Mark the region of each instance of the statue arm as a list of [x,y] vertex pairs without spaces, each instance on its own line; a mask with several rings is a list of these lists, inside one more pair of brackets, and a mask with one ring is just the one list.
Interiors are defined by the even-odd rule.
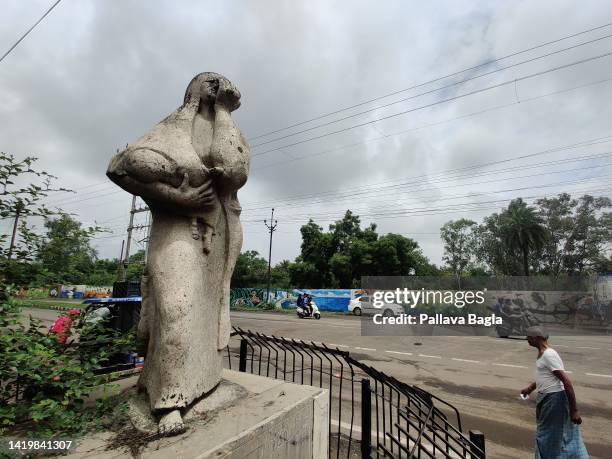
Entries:
[[179,187],[175,187],[169,184],[159,181],[149,182],[143,182],[127,175],[114,179],[121,187],[133,194],[160,202],[186,208],[199,208],[213,201],[215,197],[215,193],[210,179],[206,181],[201,185],[193,188],[189,183],[189,175],[185,173],[182,182]]

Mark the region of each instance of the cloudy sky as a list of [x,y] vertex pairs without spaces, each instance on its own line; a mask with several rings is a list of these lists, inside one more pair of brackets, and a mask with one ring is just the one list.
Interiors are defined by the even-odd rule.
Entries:
[[[608,1],[456,1],[238,1],[64,0],[0,65],[0,150],[20,157],[36,155],[42,168],[59,177],[61,184],[78,192],[50,197],[47,204],[68,210],[87,223],[97,222],[113,231],[95,239],[101,257],[118,257],[127,224],[131,197],[106,180],[105,169],[115,150],[134,140],[180,105],[187,83],[197,72],[214,71],[226,75],[242,90],[242,107],[233,115],[251,144],[252,169],[248,184],[240,191],[245,235],[244,248],[267,254],[268,236],[263,221],[275,206],[278,228],[274,238],[273,262],[296,257],[300,249],[299,227],[311,217],[325,228],[350,208],[367,224],[375,221],[381,233],[396,232],[415,238],[433,262],[441,263],[440,225],[451,219],[466,217],[479,221],[518,195],[530,200],[563,192],[609,195],[612,156],[612,23],[612,2]],[[0,17],[0,53],[4,53],[51,5],[51,0],[29,1],[7,0]],[[11,222],[3,221],[0,228],[7,232]],[[135,240],[143,240],[145,231],[139,231]]]

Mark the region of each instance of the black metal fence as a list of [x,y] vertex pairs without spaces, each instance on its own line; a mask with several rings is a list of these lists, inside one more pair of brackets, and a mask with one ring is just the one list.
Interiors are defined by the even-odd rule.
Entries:
[[295,383],[311,385],[329,390],[329,430],[330,434],[329,457],[366,458],[388,457],[395,458],[485,458],[484,436],[479,432],[472,431],[466,435],[463,431],[459,411],[451,404],[420,388],[402,382],[354,359],[347,351],[329,347],[324,344],[267,335],[234,327],[227,360],[229,368]]

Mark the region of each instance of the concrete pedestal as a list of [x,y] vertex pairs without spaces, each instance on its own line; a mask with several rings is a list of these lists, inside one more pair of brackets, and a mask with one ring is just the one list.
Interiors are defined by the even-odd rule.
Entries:
[[[141,457],[162,459],[171,458],[183,459],[232,458],[322,459],[327,457],[329,431],[328,426],[329,403],[327,390],[295,384],[248,374],[225,370],[223,376],[227,384],[240,386],[244,390],[232,391],[236,395],[234,399],[226,401],[217,408],[199,410],[194,414],[184,417],[189,429],[184,434],[173,437],[156,439],[145,446],[141,451]],[[127,449],[106,449],[112,442],[112,435],[102,436],[98,435],[85,439],[68,457],[106,458],[133,457]]]

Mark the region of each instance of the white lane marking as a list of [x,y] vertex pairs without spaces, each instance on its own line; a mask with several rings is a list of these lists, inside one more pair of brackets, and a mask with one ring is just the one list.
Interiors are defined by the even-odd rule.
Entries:
[[553,346],[556,347],[563,347],[567,348],[570,346],[566,345],[557,344]]
[[355,347],[355,349],[369,351],[376,351],[376,349],[370,348],[359,347]]
[[331,343],[329,343],[329,346],[341,347],[348,348],[350,347],[347,345]]
[[514,368],[527,368],[529,367],[518,365],[507,364],[499,363],[494,363],[491,365],[500,366]]
[[603,377],[606,378],[612,378],[612,375],[601,374],[591,373],[586,373],[587,376]]
[[461,362],[476,363],[480,363],[480,361],[474,360],[465,359],[457,358],[452,358],[452,360]]
[[572,374],[574,372],[569,370],[564,370],[565,374],[566,373]]
[[412,356],[413,354],[408,352],[392,351],[388,350],[384,351],[387,353],[403,355],[407,355]]
[[441,359],[443,357],[439,356],[431,355],[419,354],[420,357],[433,358]]
[[584,349],[597,350],[602,349],[597,347],[581,346],[577,346],[578,349]]

